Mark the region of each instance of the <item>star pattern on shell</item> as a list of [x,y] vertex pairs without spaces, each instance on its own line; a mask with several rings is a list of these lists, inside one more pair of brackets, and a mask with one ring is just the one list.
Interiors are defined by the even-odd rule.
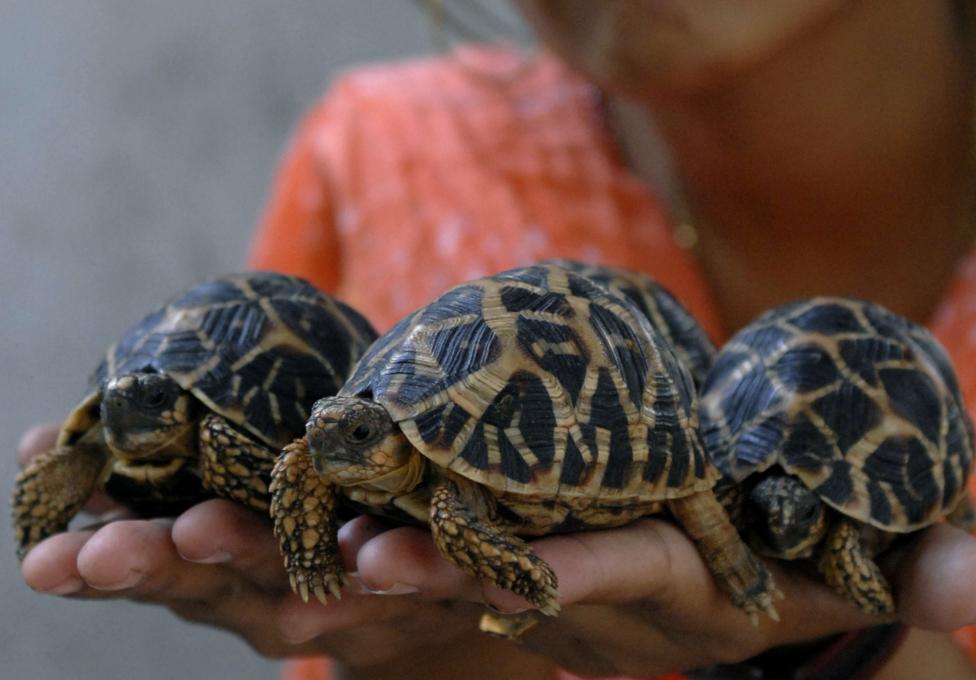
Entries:
[[843,513],[888,531],[911,531],[952,511],[963,494],[970,470],[972,427],[963,405],[955,375],[944,351],[924,328],[868,302],[837,298],[817,298],[772,309],[730,340],[717,357],[702,395],[702,430],[706,447],[719,469],[735,482],[778,464]]

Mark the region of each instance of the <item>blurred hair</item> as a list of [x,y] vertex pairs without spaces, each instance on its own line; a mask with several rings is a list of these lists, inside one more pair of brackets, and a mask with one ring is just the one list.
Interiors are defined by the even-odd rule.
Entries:
[[499,10],[504,5],[494,0],[413,0],[414,4],[427,16],[431,31],[431,41],[437,50],[447,50],[457,41],[472,43],[506,43],[527,46],[535,44],[534,35],[521,20],[517,11],[513,7],[509,11]]

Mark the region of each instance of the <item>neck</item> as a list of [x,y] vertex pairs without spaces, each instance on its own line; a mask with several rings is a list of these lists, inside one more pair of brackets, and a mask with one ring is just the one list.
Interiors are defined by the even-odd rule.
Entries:
[[371,478],[365,483],[358,485],[369,489],[396,494],[403,494],[412,491],[422,480],[425,470],[425,458],[416,450],[411,451],[407,464],[380,476]]
[[[698,256],[714,292],[727,329],[731,332],[771,305],[817,293],[866,297],[924,323],[942,295],[955,265],[968,246],[973,97],[966,59],[947,3],[889,0],[853,2],[838,20],[816,28],[767,61],[711,89],[663,98],[640,109],[645,117],[652,116],[671,155],[673,177],[698,232]],[[624,140],[637,171],[649,174],[634,157],[645,156],[633,141],[642,136],[625,112],[621,120]]]

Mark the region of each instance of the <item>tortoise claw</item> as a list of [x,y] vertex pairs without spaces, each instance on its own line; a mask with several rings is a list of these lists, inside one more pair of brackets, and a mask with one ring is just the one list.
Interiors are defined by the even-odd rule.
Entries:
[[537,607],[540,612],[548,616],[556,616],[560,613],[561,608],[558,602],[558,590],[554,587],[547,584],[542,590],[539,597],[535,598]]
[[767,593],[763,593],[750,602],[746,602],[738,605],[747,616],[754,627],[758,627],[759,623],[759,614],[763,613],[775,622],[780,622],[780,616],[774,604],[774,600],[781,600],[785,597],[781,591],[775,588]]
[[341,600],[341,588],[339,582],[333,579],[326,579],[324,583],[321,582],[315,585],[313,591],[316,598],[322,605],[328,605],[328,600],[326,589],[337,600]]
[[343,575],[329,574],[325,575],[316,573],[300,572],[289,574],[289,579],[293,592],[299,595],[306,604],[311,601],[312,596],[322,604],[328,605],[328,593],[337,600],[341,600],[341,589],[347,581]]

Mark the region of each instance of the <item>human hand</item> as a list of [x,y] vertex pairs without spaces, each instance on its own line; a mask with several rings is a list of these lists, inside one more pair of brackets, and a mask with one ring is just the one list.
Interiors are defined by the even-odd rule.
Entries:
[[[678,528],[666,521],[646,519],[625,528],[543,538],[532,543],[535,549],[553,568],[559,577],[562,612],[558,618],[538,617],[541,623],[521,637],[525,647],[551,659],[563,667],[583,675],[625,675],[645,677],[720,663],[735,663],[775,647],[878,624],[884,620],[863,613],[796,568],[779,562],[769,564],[786,599],[776,604],[782,619],[779,623],[763,618],[757,628],[720,593],[694,546]],[[908,625],[946,632],[976,621],[976,586],[969,575],[976,560],[976,539],[949,525],[939,525],[926,531],[882,561],[900,602],[899,618]],[[357,561],[360,578],[378,588],[390,588],[395,582],[416,588],[427,597],[446,597],[487,602],[502,610],[515,611],[525,603],[509,592],[484,586],[443,560],[423,530],[400,527],[378,535],[361,547]]]
[[[768,648],[879,623],[792,568],[771,564],[777,584],[787,597],[778,604],[781,623],[763,619],[756,628],[719,592],[693,545],[676,526],[649,518],[625,528],[543,538],[533,544],[559,575],[563,613],[557,618],[546,617],[523,637],[524,647],[489,640],[475,629],[485,602],[511,612],[526,604],[511,593],[488,587],[459,571],[439,554],[427,531],[410,527],[388,528],[373,518],[361,517],[345,525],[339,535],[344,567],[355,575],[340,601],[306,605],[290,591],[268,520],[228,501],[214,500],[192,508],[175,520],[117,521],[100,528],[59,534],[38,545],[23,562],[24,579],[37,590],[83,598],[120,597],[165,605],[184,618],[236,632],[260,652],[274,657],[326,652],[353,667],[377,666],[420,653],[432,660],[431,649],[493,649],[493,663],[531,651],[579,673],[649,675],[748,658]],[[959,529],[941,525],[928,530],[885,560],[906,624],[946,631],[976,621],[976,586],[968,576],[976,556],[976,542]],[[385,597],[366,590],[390,591]]]
[[[436,600],[413,596],[384,597],[370,594],[353,576],[340,601],[331,601],[328,607],[305,604],[291,591],[269,520],[239,505],[221,499],[201,503],[174,519],[137,520],[126,518],[50,537],[31,550],[22,564],[23,579],[36,591],[82,599],[118,598],[162,605],[189,621],[212,625],[238,634],[261,654],[277,657],[328,653],[352,667],[375,667],[437,646],[469,651],[478,646],[486,654],[505,643],[489,640],[476,629],[480,605]],[[345,568],[354,574],[358,549],[386,527],[374,519],[362,517],[344,526],[339,536]],[[24,434],[17,454],[22,465],[53,446],[58,426],[39,426]],[[102,495],[85,506],[90,513],[112,512],[113,518],[124,517],[122,509]],[[523,670],[538,662],[528,661],[520,666]],[[423,677],[423,667],[416,665],[418,677]]]

